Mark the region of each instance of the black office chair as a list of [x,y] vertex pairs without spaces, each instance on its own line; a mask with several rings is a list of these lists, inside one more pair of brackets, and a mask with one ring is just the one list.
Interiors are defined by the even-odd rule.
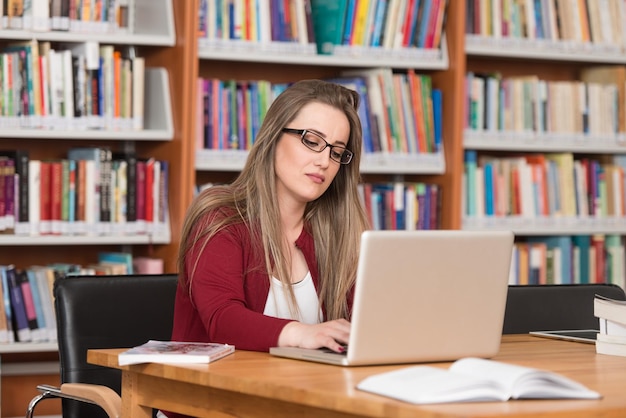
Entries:
[[611,284],[564,284],[560,285],[509,285],[503,328],[503,334],[510,334],[527,333],[531,331],[571,330],[576,329],[599,329],[599,323],[598,318],[594,317],[593,301],[596,294],[620,300],[626,300],[626,294],[621,287]]
[[119,415],[121,410],[121,371],[88,364],[86,359],[88,348],[116,348],[140,345],[150,339],[159,340],[169,340],[171,336],[175,295],[177,284],[177,276],[173,274],[163,275],[83,276],[69,277],[57,280],[54,289],[60,364],[61,384],[59,388],[43,385],[36,387],[41,393],[30,402],[26,417],[31,418],[36,405],[43,399],[62,398],[63,418],[104,418]]

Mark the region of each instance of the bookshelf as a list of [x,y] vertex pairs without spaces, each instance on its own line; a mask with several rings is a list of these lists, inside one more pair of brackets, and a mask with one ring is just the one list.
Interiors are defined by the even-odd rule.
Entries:
[[[309,48],[301,45],[284,47],[278,44],[259,45],[252,42],[198,39],[198,76],[205,78],[244,80],[265,80],[275,83],[283,83],[308,78],[329,78],[341,76],[344,71],[349,70],[389,67],[395,72],[406,72],[408,68],[432,77],[434,87],[443,90],[443,152],[427,154],[364,154],[361,169],[365,182],[392,181],[424,181],[442,186],[441,227],[455,229],[460,227],[460,217],[454,208],[460,206],[461,178],[450,173],[448,168],[462,163],[462,153],[459,147],[461,135],[460,112],[462,88],[464,69],[464,37],[462,26],[464,15],[463,7],[455,2],[448,2],[442,48],[434,50],[418,49],[384,50],[380,48],[348,47],[335,47],[334,55],[312,55]],[[240,150],[214,150],[197,148],[195,154],[195,182],[199,185],[206,183],[225,182],[232,180],[244,165],[247,153]]]
[[[83,264],[95,259],[98,252],[130,249],[135,255],[149,255],[165,259],[165,271],[174,271],[180,228],[195,185],[210,182],[229,182],[243,166],[246,152],[196,150],[196,80],[198,76],[240,80],[261,79],[279,83],[298,79],[335,77],[345,70],[379,67],[382,63],[399,73],[412,69],[432,77],[433,85],[443,91],[443,153],[406,159],[396,156],[364,156],[362,170],[365,182],[422,181],[441,186],[441,227],[445,229],[511,229],[522,238],[542,235],[609,234],[626,235],[624,219],[549,219],[537,220],[494,218],[471,221],[463,217],[465,191],[463,187],[464,151],[469,150],[501,156],[529,153],[569,152],[577,155],[600,156],[626,153],[624,136],[605,137],[590,146],[587,140],[576,135],[557,135],[529,133],[472,132],[465,129],[465,85],[467,71],[486,73],[500,72],[504,76],[538,75],[547,81],[578,80],[583,69],[597,65],[626,65],[626,54],[607,43],[593,45],[570,40],[506,39],[465,33],[466,22],[472,15],[473,1],[448,1],[443,46],[439,52],[423,51],[408,55],[373,55],[371,50],[349,48],[329,56],[313,55],[309,49],[293,50],[272,46],[265,49],[246,42],[205,42],[197,38],[200,0],[130,0],[133,7],[129,16],[135,30],[130,33],[116,34],[0,30],[0,44],[32,39],[67,43],[89,41],[118,45],[134,45],[146,59],[149,88],[144,131],[130,132],[16,129],[0,130],[1,149],[26,147],[34,158],[61,158],[68,149],[78,144],[103,145],[134,149],[140,154],[170,161],[169,204],[169,232],[159,237],[19,237],[0,234],[0,264],[13,263],[21,267],[64,260]],[[47,375],[28,379],[14,375],[2,377],[2,416],[22,415],[37,383],[55,384],[59,376]],[[0,351],[3,364],[55,360],[55,346],[31,344],[7,347]],[[59,414],[60,405],[56,405],[50,414]]]
[[[129,0],[128,31],[120,33],[69,31],[36,31],[12,29],[0,29],[0,47],[22,40],[48,41],[54,44],[79,44],[86,41],[123,48],[132,46],[145,61],[146,70],[145,81],[144,129],[138,131],[124,130],[90,130],[13,128],[0,130],[0,149],[25,148],[31,159],[51,159],[64,158],[71,147],[92,146],[108,147],[115,151],[134,151],[141,159],[150,157],[170,162],[168,196],[169,221],[165,230],[153,234],[118,236],[111,235],[91,236],[21,236],[0,234],[0,264],[13,264],[22,269],[34,264],[45,264],[61,261],[86,265],[97,260],[97,253],[104,251],[127,251],[136,256],[150,256],[164,259],[166,272],[175,271],[179,232],[186,209],[192,199],[193,173],[185,168],[193,166],[193,150],[188,140],[191,122],[187,116],[191,113],[191,90],[197,67],[195,42],[197,14],[194,1],[152,0]],[[0,345],[2,368],[2,416],[23,416],[29,401],[36,394],[35,386],[42,383],[59,384],[58,376],[49,365],[59,361],[55,343],[16,343]],[[38,408],[38,413],[45,415],[60,415],[60,402],[47,401]]]
[[[472,2],[467,2],[465,52],[468,80],[475,76],[488,80],[494,76],[502,84],[511,80],[535,77],[528,85],[546,86],[547,90],[558,84],[566,84],[584,94],[570,96],[584,104],[580,114],[570,111],[566,101],[562,103],[562,110],[553,110],[578,124],[565,131],[556,130],[558,120],[535,117],[531,128],[525,124],[521,129],[489,128],[487,123],[477,128],[471,125],[473,98],[470,84],[466,99],[469,118],[464,121],[462,148],[479,159],[479,167],[490,159],[500,164],[503,160],[526,159],[530,162],[553,155],[569,155],[578,166],[574,168],[574,188],[571,193],[576,196],[576,212],[554,211],[554,193],[548,195],[549,214],[539,210],[546,202],[535,195],[532,200],[537,211],[473,215],[474,204],[471,195],[478,199],[487,191],[470,192],[470,185],[463,189],[466,199],[462,204],[462,229],[508,229],[516,232],[519,248],[527,245],[528,253],[537,242],[545,241],[541,256],[545,260],[533,266],[551,264],[552,243],[570,237],[573,242],[555,250],[573,251],[571,263],[578,263],[578,273],[572,273],[571,277],[554,278],[555,283],[598,279],[615,282],[624,288],[623,239],[626,229],[624,213],[608,204],[608,193],[612,193],[611,200],[617,202],[624,197],[618,185],[611,191],[593,192],[593,188],[605,187],[611,172],[603,167],[619,166],[619,161],[626,152],[625,132],[619,120],[624,109],[621,82],[609,79],[598,81],[585,76],[598,67],[622,69],[626,62],[623,38],[624,25],[623,14],[615,11],[623,9],[623,2],[607,2],[602,9],[597,2],[561,3],[565,9],[551,10],[553,1],[526,3],[534,19],[524,20],[524,9],[517,9],[509,15],[494,2],[486,2],[482,9],[472,11]],[[613,84],[614,108],[601,113],[615,114],[615,118],[602,119],[603,128],[611,126],[611,132],[593,132],[590,122],[594,109],[591,99],[592,83]],[[617,249],[597,247],[592,254],[605,253],[606,259],[597,258],[595,267],[601,270],[616,258],[620,259],[601,277],[597,271],[586,277],[588,259],[583,262],[579,254],[586,250],[577,239],[611,236],[611,243],[621,242]],[[586,163],[596,160],[602,167],[602,181],[596,181]],[[547,188],[566,200],[559,187]],[[470,156],[470,163],[463,166],[467,174],[474,161]],[[518,251],[514,256],[514,263],[521,262],[521,256]],[[523,99],[521,104],[536,103],[531,99]],[[549,94],[546,103],[558,96]],[[531,264],[526,253],[523,263]],[[492,99],[492,106],[504,108],[501,102],[494,105]],[[596,19],[603,13],[602,24]],[[512,189],[504,193],[519,194]],[[533,184],[542,184],[541,181],[532,180]],[[613,101],[606,96],[604,103]]]
[[[282,51],[260,51],[247,45],[203,45],[197,40],[198,1],[135,0],[132,16],[136,21],[136,32],[118,36],[88,34],[79,38],[121,45],[134,45],[146,59],[146,67],[157,69],[150,93],[158,98],[146,102],[161,109],[146,108],[146,130],[139,132],[95,132],[12,130],[10,134],[0,133],[2,148],[25,146],[31,151],[31,158],[60,158],[68,148],[80,143],[115,146],[134,149],[139,154],[170,161],[169,202],[169,234],[157,238],[139,237],[0,237],[0,263],[13,263],[19,266],[32,265],[35,256],[38,264],[64,260],[80,263],[95,259],[98,252],[131,249],[134,254],[165,258],[165,271],[174,271],[178,239],[185,211],[191,200],[194,186],[204,182],[230,182],[243,165],[245,153],[196,152],[196,80],[197,76],[227,79],[262,79],[274,82],[286,82],[298,79],[334,77],[347,69],[374,68],[383,63],[399,73],[410,69],[431,76],[433,85],[443,92],[443,153],[409,159],[393,155],[364,158],[362,170],[366,181],[423,181],[441,186],[441,228],[460,229],[461,212],[463,149],[462,144],[463,122],[462,118],[465,69],[464,31],[465,9],[463,2],[448,2],[445,26],[445,45],[440,51],[408,56],[374,56],[358,49],[343,51],[341,56],[310,56]],[[58,384],[56,375],[21,376],[13,374],[2,378],[2,416],[21,416],[38,383]],[[3,364],[57,361],[54,347],[33,344],[8,348],[0,353]],[[32,37],[55,42],[76,42],[73,33],[37,33],[3,30],[0,34],[3,43]],[[61,408],[57,403],[50,411],[40,410],[44,414],[58,414]]]

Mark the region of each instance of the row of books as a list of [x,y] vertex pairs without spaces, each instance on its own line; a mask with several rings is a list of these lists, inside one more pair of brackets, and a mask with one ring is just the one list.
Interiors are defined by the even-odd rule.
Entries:
[[440,48],[447,4],[447,0],[343,0],[339,1],[327,0],[312,0],[312,13],[318,53],[332,53],[336,45],[372,47],[380,47],[389,49],[406,48],[415,48],[436,49]]
[[[370,153],[378,152],[411,154],[424,153],[435,153],[441,151],[442,135],[442,94],[440,90],[433,88],[430,76],[418,74],[411,70],[404,73],[394,73],[388,68],[349,71],[342,76],[328,80],[341,84],[358,92],[362,99],[358,110],[363,130],[364,151]],[[197,85],[198,122],[197,127],[197,149],[229,150],[233,149],[246,150],[251,147],[267,109],[276,96],[286,88],[286,83],[273,84],[267,81],[240,81],[199,78]]]
[[398,182],[392,183],[365,183],[359,185],[359,192],[363,201],[372,229],[379,230],[430,230],[439,228],[440,220],[441,190],[436,184]]
[[[371,228],[377,230],[427,230],[438,229],[440,225],[441,190],[438,185],[419,182],[414,183],[408,182],[387,182],[385,183],[361,183],[358,187],[359,194],[366,211]],[[215,185],[213,182],[196,185],[195,195],[206,189]]]
[[535,0],[531,1],[501,0],[483,0],[479,2],[472,0],[466,0],[467,13],[466,26],[467,33],[498,38],[504,37],[523,38],[534,40],[569,41],[614,46],[622,49],[626,46],[625,15],[626,8],[623,0],[582,0],[578,1],[560,0]]
[[603,159],[576,158],[570,153],[529,154],[510,157],[477,156],[477,152],[473,150],[465,150],[464,192],[463,213],[465,217],[502,217],[517,216],[529,219],[536,218],[620,218],[626,215],[626,160],[623,155],[608,156]]
[[597,136],[609,138],[626,131],[626,94],[625,96],[626,71],[624,67],[598,67],[585,69],[581,73],[581,81],[552,81],[542,80],[536,75],[513,77],[502,77],[497,74],[482,74],[469,72],[466,77],[465,118],[465,128],[476,131],[523,132],[565,134],[582,134],[590,137]]
[[0,28],[7,29],[42,31],[56,30],[60,31],[93,32],[97,33],[126,31],[128,27],[128,1],[118,0],[4,0],[0,5]]
[[280,0],[260,0],[255,3],[250,1],[233,2],[224,0],[199,0],[199,23],[198,34],[201,41],[224,40],[242,40],[261,43],[280,42],[291,42],[306,45],[315,43],[315,36],[311,22],[311,0],[296,0],[287,2]]
[[137,57],[132,46],[123,51],[91,41],[78,44],[53,46],[50,42],[41,42],[34,40],[16,42],[3,49],[0,55],[0,83],[2,90],[0,97],[0,128],[88,129],[137,130],[143,129],[144,107],[145,62],[143,57]]
[[84,147],[69,149],[67,159],[45,160],[30,159],[27,150],[0,151],[0,221],[0,232],[18,235],[111,235],[164,234],[169,226],[168,211],[168,191],[169,165],[167,161],[152,158],[142,159],[131,153],[113,154],[109,148]]
[[394,73],[389,67],[382,68],[347,70],[340,77],[330,80],[342,84],[359,92],[362,104],[359,113],[363,127],[364,148],[365,152],[402,153],[409,154],[442,152],[442,116],[443,96],[441,90],[433,87],[431,76],[417,73],[411,68],[404,73]]
[[[441,43],[446,10],[447,0],[297,0],[287,2],[280,0],[268,0],[232,2],[224,0],[200,0],[199,29],[200,44],[211,45],[221,41],[245,41],[266,44],[274,42],[293,43],[305,46],[316,44],[318,54],[333,54],[339,46],[384,48],[388,49],[407,48],[438,49]],[[315,53],[315,49],[304,48],[300,51],[307,53]]]
[[515,243],[512,258],[510,284],[553,284],[610,283],[618,285],[625,289],[625,272],[624,244],[621,236],[609,234],[595,234],[593,235],[570,235],[542,237],[527,237]]
[[594,316],[598,317],[599,321],[599,332],[596,337],[596,352],[600,354],[626,356],[626,301],[618,300],[603,297],[596,295],[594,299]]
[[163,260],[146,257],[133,257],[131,253],[119,252],[99,252],[97,262],[82,266],[77,264],[55,263],[48,265],[34,265],[27,268],[17,268],[13,265],[0,265],[0,343],[57,341],[53,290],[54,282],[73,275],[115,275],[138,274],[163,274]]
[[197,118],[197,149],[227,150],[232,149],[248,150],[252,145],[267,110],[275,98],[288,86],[283,83],[272,83],[263,80],[257,81],[247,81],[208,79],[199,78],[197,82],[197,98],[198,114],[203,116]]

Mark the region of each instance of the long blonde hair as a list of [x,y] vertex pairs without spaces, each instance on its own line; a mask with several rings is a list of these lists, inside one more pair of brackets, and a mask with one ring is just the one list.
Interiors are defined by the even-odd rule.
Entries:
[[[276,200],[275,157],[276,145],[281,135],[281,130],[295,118],[302,107],[311,102],[327,104],[344,112],[350,124],[350,136],[346,147],[355,154],[350,164],[341,166],[335,178],[325,193],[316,200],[308,203],[305,210],[304,221],[309,228],[314,239],[320,280],[319,299],[326,312],[326,319],[348,318],[349,314],[346,299],[354,283],[359,250],[360,235],[368,227],[367,218],[359,197],[357,188],[360,178],[359,170],[362,146],[362,128],[357,112],[360,96],[354,91],[333,83],[320,80],[303,80],[293,84],[276,98],[268,110],[243,170],[232,184],[206,189],[195,198],[188,210],[183,227],[178,259],[178,267],[184,284],[188,285],[195,272],[198,260],[193,260],[191,271],[186,271],[187,258],[192,247],[201,241],[203,246],[217,232],[226,226],[236,223],[245,223],[251,229],[252,248],[263,248],[267,271],[286,284],[290,283],[290,261],[283,251],[283,234],[281,228],[279,208]],[[221,215],[207,217],[208,212]],[[292,292],[291,303],[295,304]]]

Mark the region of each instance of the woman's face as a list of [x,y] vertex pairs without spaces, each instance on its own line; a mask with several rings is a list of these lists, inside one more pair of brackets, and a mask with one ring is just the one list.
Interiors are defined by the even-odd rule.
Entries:
[[[280,202],[290,202],[296,205],[304,205],[319,198],[329,187],[340,168],[340,163],[330,158],[330,153],[341,153],[342,149],[327,147],[321,152],[315,152],[302,143],[302,134],[292,132],[288,133],[283,132],[277,144],[275,156],[275,169],[278,197]],[[348,119],[342,111],[328,105],[316,102],[312,102],[304,106],[293,121],[285,128],[310,131],[306,137],[325,145],[321,138],[328,144],[343,147],[347,147],[350,134],[350,127]]]

